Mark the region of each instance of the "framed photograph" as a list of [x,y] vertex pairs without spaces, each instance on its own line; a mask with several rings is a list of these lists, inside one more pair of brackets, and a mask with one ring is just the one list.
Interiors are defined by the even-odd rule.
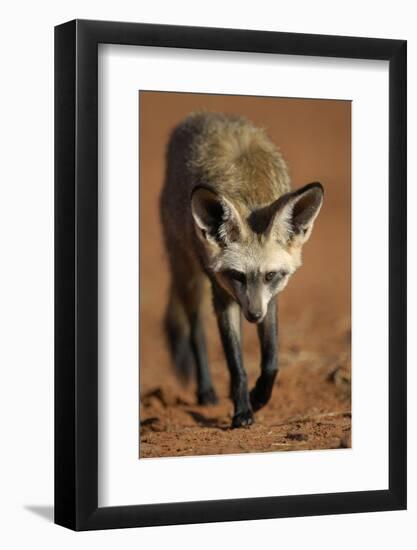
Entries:
[[55,523],[76,530],[86,530],[406,509],[406,41],[395,40],[77,20],[55,28]]

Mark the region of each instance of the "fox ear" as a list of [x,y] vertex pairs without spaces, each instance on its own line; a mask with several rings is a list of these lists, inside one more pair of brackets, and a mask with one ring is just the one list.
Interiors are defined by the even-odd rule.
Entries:
[[191,198],[191,210],[197,232],[200,238],[219,244],[226,244],[236,241],[241,237],[243,230],[241,219],[236,209],[231,202],[212,191],[203,187],[197,187],[194,191]]
[[318,215],[323,202],[324,190],[320,183],[314,182],[281,197],[272,206],[273,214],[267,228],[267,233],[279,240],[286,242],[293,239],[297,239],[300,244],[304,244],[310,237],[314,222]]

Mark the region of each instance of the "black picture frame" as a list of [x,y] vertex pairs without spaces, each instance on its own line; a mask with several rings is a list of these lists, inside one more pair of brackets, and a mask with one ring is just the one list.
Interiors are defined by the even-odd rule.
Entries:
[[[74,20],[55,27],[55,523],[76,530],[85,530],[332,514],[406,509],[406,41],[212,28],[204,28],[96,21]],[[98,352],[97,347],[98,323],[98,45],[103,43],[199,49],[217,51],[232,51],[381,60],[389,60],[389,489],[328,494],[317,494],[113,507],[98,507]]]

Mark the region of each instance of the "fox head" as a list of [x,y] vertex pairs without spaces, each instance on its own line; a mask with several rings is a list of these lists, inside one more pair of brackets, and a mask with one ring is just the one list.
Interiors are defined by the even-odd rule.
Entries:
[[302,247],[311,235],[313,225],[322,205],[324,192],[321,183],[311,183],[293,192],[285,194],[271,204],[243,215],[239,211],[238,207],[228,199],[205,187],[196,187],[191,198],[191,209],[196,234],[201,244],[206,268],[211,277],[240,305],[244,315],[248,321],[259,323],[264,319],[270,300],[285,288],[291,276],[302,263]]

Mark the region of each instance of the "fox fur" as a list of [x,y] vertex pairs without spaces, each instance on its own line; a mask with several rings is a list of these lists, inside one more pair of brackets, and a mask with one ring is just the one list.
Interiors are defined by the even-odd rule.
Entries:
[[[239,116],[216,113],[197,113],[189,116],[173,130],[168,144],[165,181],[160,200],[161,218],[171,277],[170,291],[165,320],[165,326],[172,358],[178,373],[185,379],[196,372],[198,401],[203,404],[217,401],[209,372],[201,316],[201,306],[204,292],[211,282],[214,307],[231,377],[231,394],[235,407],[232,425],[236,427],[252,424],[254,412],[269,401],[277,371],[277,329],[275,296],[284,289],[290,277],[302,265],[302,247],[309,237],[323,201],[323,187],[317,182],[292,192],[288,167],[281,153],[268,137],[264,129]],[[261,349],[261,374],[249,397],[240,346],[241,312],[248,320],[257,323]]]

